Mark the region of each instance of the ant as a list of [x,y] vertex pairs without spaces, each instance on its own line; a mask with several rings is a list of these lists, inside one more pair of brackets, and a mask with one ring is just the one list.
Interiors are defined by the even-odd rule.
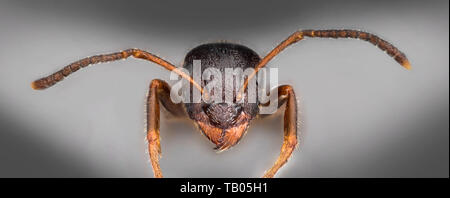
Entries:
[[[174,103],[170,98],[171,87],[165,81],[158,79],[153,79],[150,84],[147,99],[147,137],[149,154],[155,177],[163,177],[159,163],[161,151],[159,134],[160,122],[160,104],[176,117],[189,117],[209,140],[214,143],[219,151],[225,150],[235,145],[246,132],[251,121],[259,115],[259,107],[269,104],[258,101],[251,103],[246,100],[241,103],[207,103],[203,101],[198,103],[188,103],[184,102]],[[247,76],[237,95],[233,95],[234,101],[238,101],[242,98],[251,78],[273,58],[287,47],[302,40],[306,37],[335,38],[348,38],[359,39],[370,42],[392,57],[406,69],[412,68],[406,56],[393,45],[373,34],[357,30],[344,30],[299,30],[292,34],[261,59],[257,53],[242,45],[227,43],[210,43],[201,45],[193,49],[186,55],[183,67],[192,73],[193,67],[193,60],[201,60],[204,67],[221,69],[232,60],[239,63],[232,66],[244,69],[253,68],[254,72]],[[155,63],[177,74],[185,79],[203,94],[208,96],[204,89],[204,82],[195,82],[191,76],[179,70],[172,64],[148,52],[138,49],[128,49],[119,52],[88,57],[72,63],[60,70],[48,76],[35,81],[31,85],[33,89],[41,90],[52,86],[74,72],[89,65],[125,59],[131,56],[135,58],[142,59]],[[264,177],[274,177],[277,172],[287,161],[298,144],[297,135],[297,108],[295,92],[291,85],[282,85],[275,89],[278,93],[278,110],[284,105],[284,139],[279,157],[271,168],[265,172]],[[194,89],[190,89],[191,94]]]

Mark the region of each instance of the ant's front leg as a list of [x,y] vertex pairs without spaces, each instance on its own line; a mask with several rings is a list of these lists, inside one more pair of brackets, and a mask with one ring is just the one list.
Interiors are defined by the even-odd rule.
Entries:
[[158,178],[162,178],[162,173],[159,164],[159,160],[161,152],[160,139],[159,131],[160,127],[160,115],[159,102],[161,102],[166,109],[172,114],[178,117],[186,115],[182,103],[177,104],[173,103],[170,97],[170,86],[164,81],[157,79],[153,79],[150,85],[149,92],[147,99],[147,136],[149,153],[152,166],[153,167],[154,177]]
[[[298,142],[297,137],[297,107],[295,94],[293,88],[289,85],[283,85],[278,87],[278,109],[284,104],[286,104],[285,108],[284,117],[284,139],[280,154],[277,160],[273,166],[267,171],[265,173],[263,177],[268,178],[272,178],[277,172],[287,161],[291,155],[296,146]],[[263,105],[268,105],[267,103]]]

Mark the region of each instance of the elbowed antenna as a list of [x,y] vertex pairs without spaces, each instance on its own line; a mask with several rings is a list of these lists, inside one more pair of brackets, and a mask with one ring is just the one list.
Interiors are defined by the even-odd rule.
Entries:
[[360,39],[371,43],[387,53],[388,55],[392,57],[401,65],[405,68],[409,70],[412,68],[409,62],[404,53],[399,50],[394,46],[390,43],[384,40],[373,34],[357,30],[350,30],[344,29],[342,30],[308,30],[298,31],[289,36],[287,39],[282,42],[261,60],[255,68],[255,71],[250,75],[248,77],[241,88],[237,97],[238,101],[242,96],[242,94],[248,85],[249,80],[255,76],[258,71],[262,68],[274,57],[287,47],[299,41],[304,39],[304,37],[338,38],[349,38]]
[[203,94],[205,94],[201,86],[199,85],[188,75],[179,70],[177,70],[175,66],[167,61],[164,60],[157,56],[143,50],[137,49],[128,49],[123,51],[109,54],[97,55],[85,58],[72,63],[66,66],[62,69],[48,76],[32,82],[31,86],[33,89],[40,90],[45,89],[52,86],[71,74],[71,73],[75,72],[81,68],[83,68],[93,64],[109,62],[127,58],[131,56],[141,59],[147,60],[157,64],[167,69],[168,70],[176,72],[177,74],[186,79],[199,90]]

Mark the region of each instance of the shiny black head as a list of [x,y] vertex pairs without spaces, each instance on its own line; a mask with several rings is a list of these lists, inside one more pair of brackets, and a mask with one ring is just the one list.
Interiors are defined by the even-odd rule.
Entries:
[[[221,102],[208,104],[203,101],[199,103],[185,103],[186,109],[191,119],[205,123],[213,127],[224,129],[235,127],[243,122],[248,122],[257,115],[259,102],[248,103],[247,101],[240,103],[236,103],[235,99],[237,91],[236,88],[235,80],[227,81],[224,77],[221,79],[222,83],[222,90],[220,91],[215,90],[211,93],[211,97],[223,97]],[[183,67],[187,69],[192,76],[193,72],[193,64],[194,60],[200,61],[201,65],[201,73],[203,74],[206,69],[210,68],[214,68],[221,72],[222,76],[225,76],[225,68],[238,69],[254,68],[261,58],[252,50],[244,46],[230,43],[212,43],[201,45],[193,49],[186,55]],[[233,97],[233,102],[225,103],[225,95],[231,96]],[[202,79],[199,83],[203,87],[207,85],[209,79],[206,80]],[[234,89],[232,90],[224,89],[228,85]],[[244,114],[246,119],[241,119]],[[192,96],[192,89],[191,87],[191,98]]]

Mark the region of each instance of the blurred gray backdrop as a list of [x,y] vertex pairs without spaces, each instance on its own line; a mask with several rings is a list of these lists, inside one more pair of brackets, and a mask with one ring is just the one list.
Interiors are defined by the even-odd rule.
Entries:
[[[287,49],[270,63],[270,67],[278,67],[280,83],[293,85],[297,93],[301,110],[301,144],[285,167],[279,172],[278,177],[449,177],[449,1],[245,1],[237,0],[215,1],[115,1],[0,1],[0,177],[152,177],[153,173],[146,153],[144,109],[146,91],[151,80],[157,78],[168,80],[169,72],[151,63],[134,59],[92,66],[76,73],[57,85],[44,91],[33,91],[30,86],[31,81],[49,74],[76,60],[92,55],[112,52],[134,47],[147,50],[180,66],[187,51],[200,44],[222,40],[244,44],[263,56],[290,34],[299,29],[355,28],[374,33],[398,46],[410,59],[413,69],[408,71],[399,66],[394,60],[369,43],[357,40],[307,39]],[[161,118],[162,153],[161,166],[165,177],[260,177],[272,164],[278,156],[282,140],[282,117],[255,121],[242,141],[232,149],[219,154],[215,153],[212,145],[190,122],[177,122]]]

